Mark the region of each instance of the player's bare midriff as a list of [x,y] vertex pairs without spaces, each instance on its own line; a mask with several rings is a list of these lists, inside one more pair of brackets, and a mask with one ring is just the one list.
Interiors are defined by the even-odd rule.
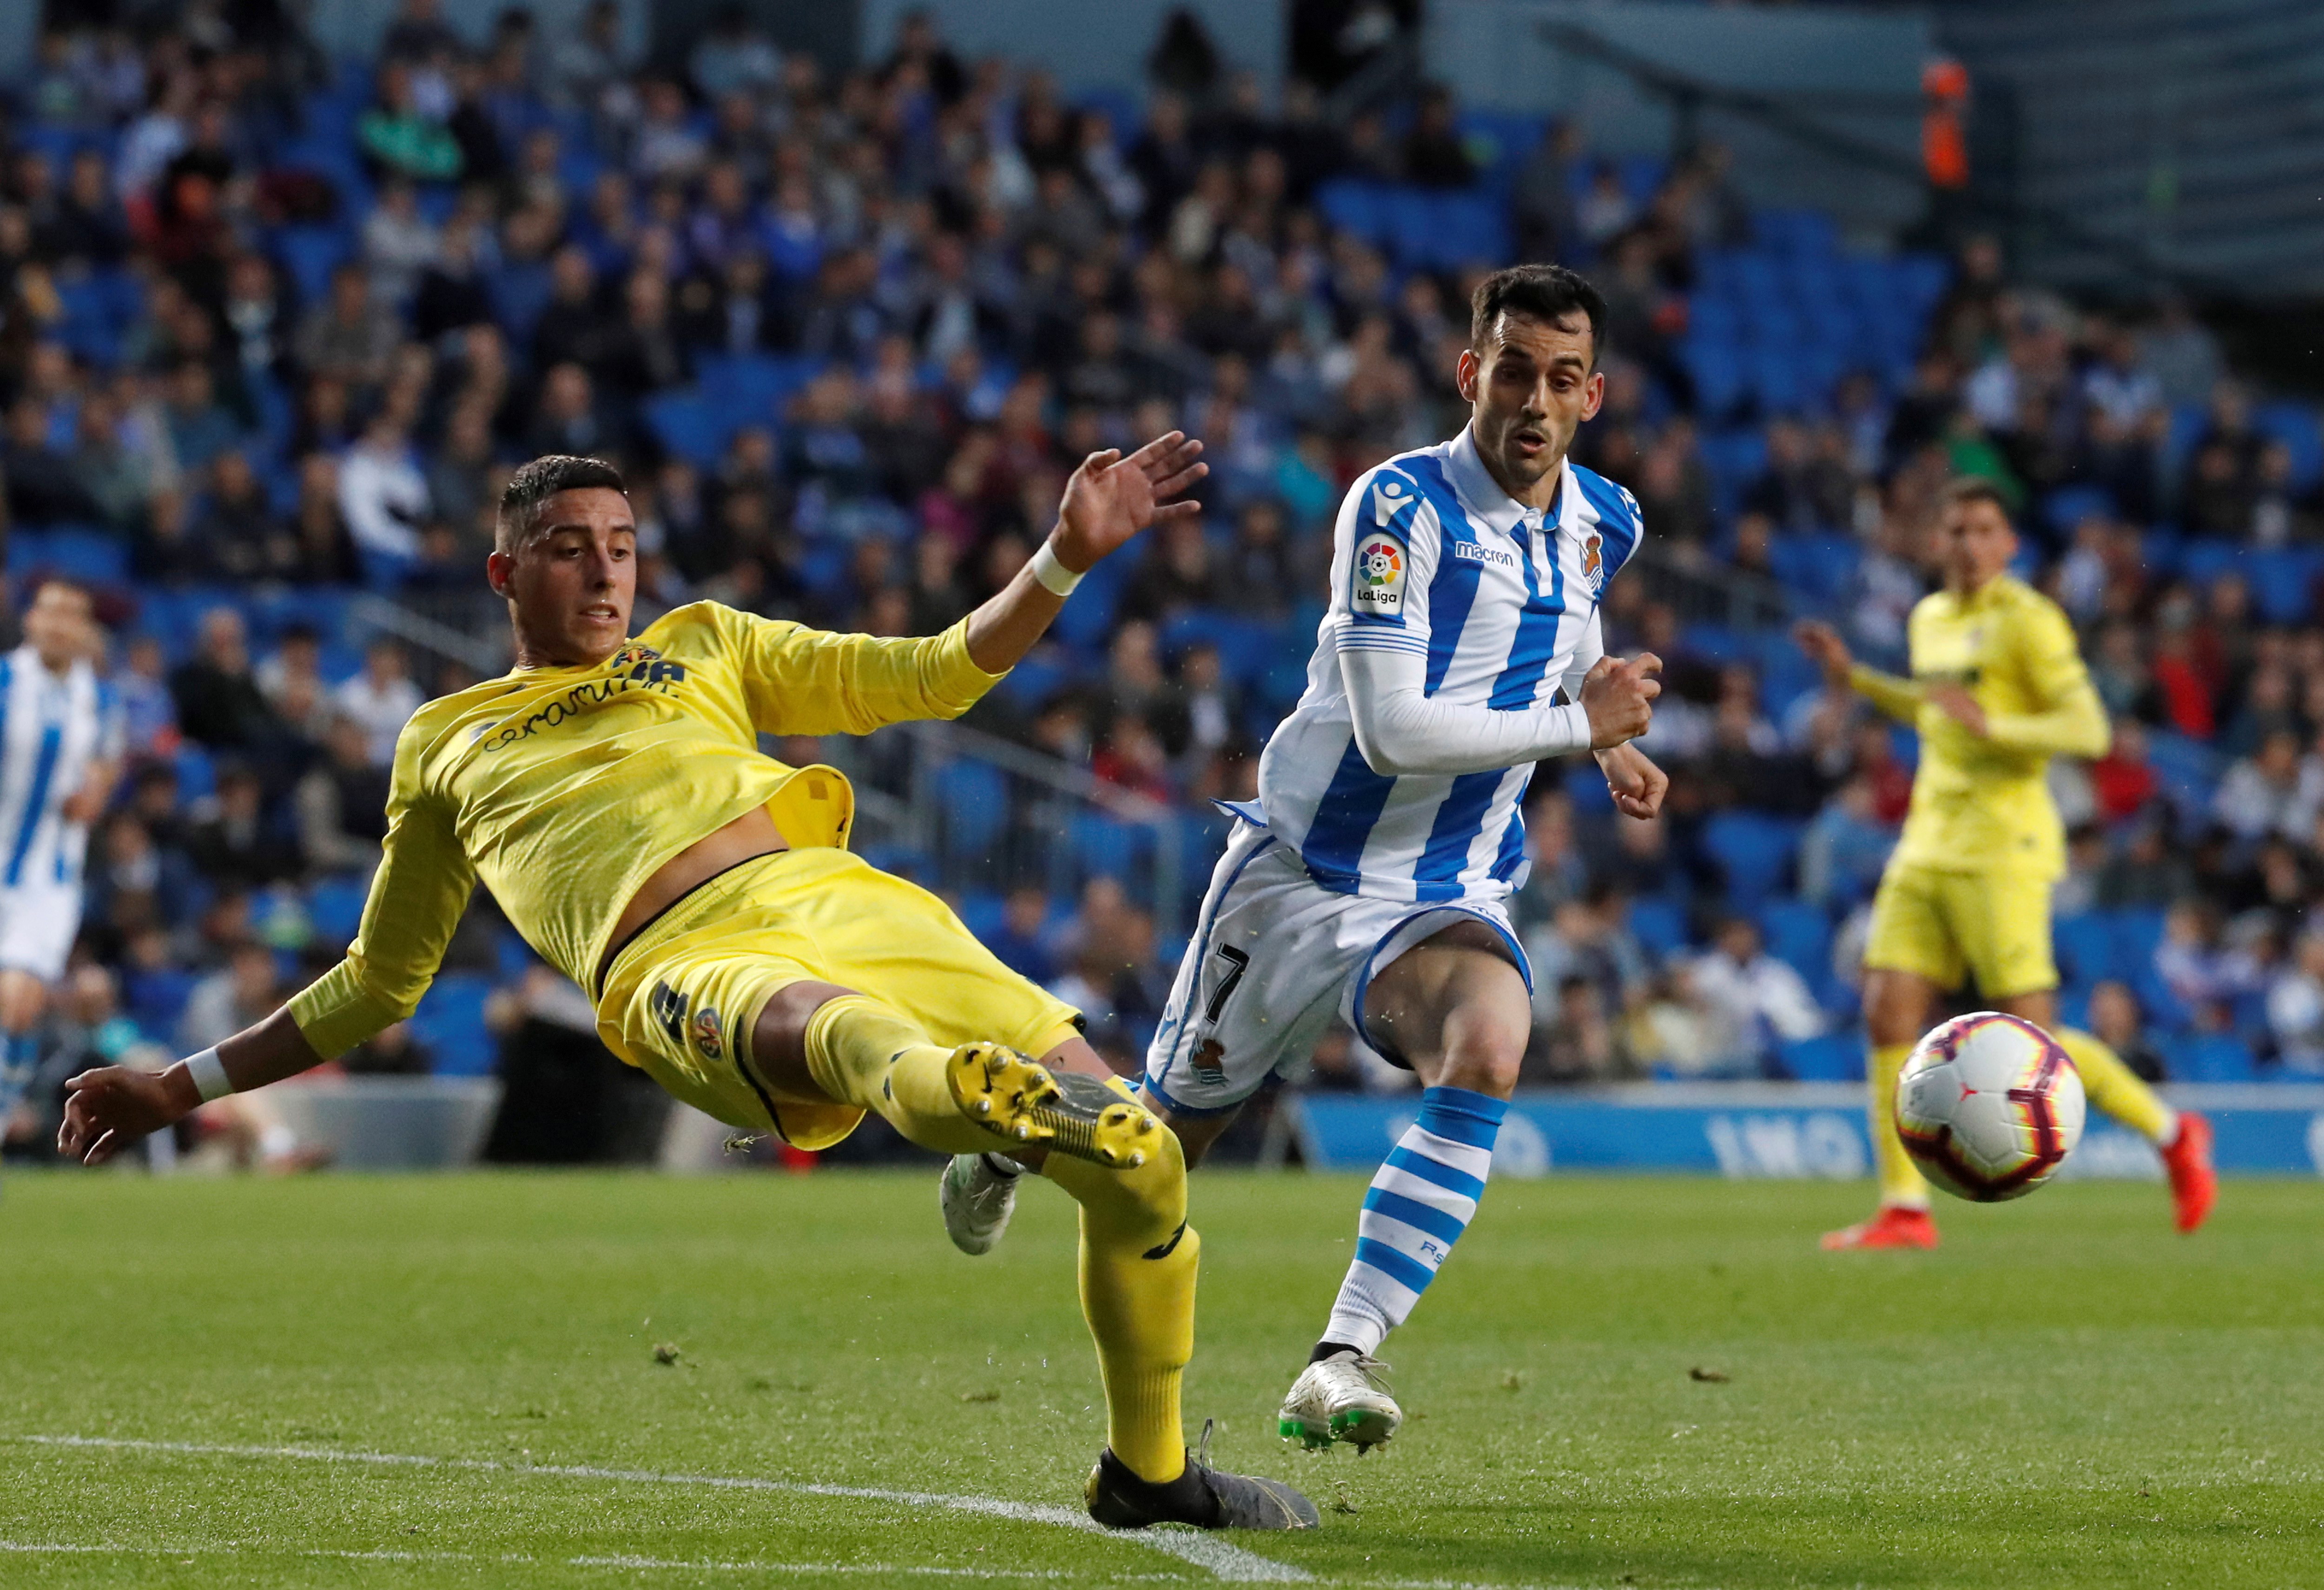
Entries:
[[616,921],[604,956],[595,971],[595,985],[602,986],[608,967],[622,948],[648,923],[690,891],[720,874],[761,856],[781,853],[790,848],[770,814],[762,808],[753,809],[687,846],[661,865],[641,885]]

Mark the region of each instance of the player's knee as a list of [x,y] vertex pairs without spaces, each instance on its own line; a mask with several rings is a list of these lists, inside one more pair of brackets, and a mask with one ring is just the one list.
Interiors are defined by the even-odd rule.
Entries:
[[1519,1005],[1505,1011],[1496,1008],[1470,1011],[1447,1023],[1444,1051],[1433,1067],[1420,1068],[1424,1080],[1433,1086],[1452,1086],[1506,1098],[1515,1090],[1530,1036],[1530,1006]]

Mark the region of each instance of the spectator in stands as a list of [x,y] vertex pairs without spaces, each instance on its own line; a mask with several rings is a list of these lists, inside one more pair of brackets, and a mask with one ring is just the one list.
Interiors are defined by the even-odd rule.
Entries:
[[[218,769],[216,795],[188,831],[185,850],[196,868],[210,883],[229,891],[251,891],[299,874],[300,856],[270,819],[262,781],[250,766],[232,762]],[[226,1030],[228,1034],[249,1023],[245,1021]]]
[[1872,781],[1860,772],[1846,780],[1812,819],[1803,837],[1798,864],[1801,897],[1835,915],[1869,899],[1897,838],[1896,827],[1880,820]]
[[1628,1052],[1622,1031],[1609,1020],[1599,986],[1585,975],[1569,975],[1558,980],[1554,994],[1554,1014],[1536,1023],[1535,1040],[1525,1057],[1519,1075],[1520,1086],[1566,1086],[1621,1080],[1639,1074]]
[[1824,1017],[1805,981],[1796,970],[1765,951],[1757,926],[1746,917],[1729,917],[1718,927],[1711,950],[1692,961],[1689,970],[1702,1004],[1713,1023],[1712,1054],[1729,1069],[1740,1075],[1778,1075],[1778,1050],[1781,1044],[1815,1037],[1824,1031]]
[[2292,819],[2297,816],[2301,783],[2301,763],[2299,739],[2287,729],[2268,734],[2254,754],[2236,760],[2221,781],[2212,802],[2212,815],[2234,835],[2249,842],[2273,832],[2291,831]]
[[300,363],[309,374],[327,375],[357,387],[371,387],[383,380],[400,339],[400,329],[392,308],[373,299],[367,272],[350,261],[333,269],[327,300],[311,307],[300,322],[294,347]]
[[373,737],[365,724],[351,714],[333,713],[321,737],[325,759],[305,774],[294,790],[293,800],[300,852],[307,867],[316,874],[345,873],[366,875],[376,866],[386,829],[385,811],[389,790],[388,769],[372,759]]
[[419,528],[430,515],[427,485],[410,444],[404,420],[392,407],[383,407],[365,429],[360,442],[341,459],[337,474],[338,507],[343,520],[367,563],[387,568],[416,559],[420,551]]
[[428,115],[420,108],[413,69],[392,61],[382,69],[377,78],[377,102],[358,121],[357,135],[362,153],[377,171],[416,180],[447,181],[457,178],[463,170],[460,147],[439,117]]
[[68,523],[91,523],[102,518],[101,511],[68,458],[51,445],[49,417],[38,402],[28,397],[20,399],[8,410],[5,445],[0,448],[0,479],[5,479],[6,512],[11,522],[30,530]]
[[188,738],[214,750],[254,752],[279,742],[282,729],[253,677],[244,622],[237,609],[221,606],[203,614],[198,655],[171,672],[171,686],[180,726]]
[[1403,151],[1403,170],[1407,180],[1423,187],[1458,189],[1468,187],[1474,179],[1476,170],[1455,126],[1452,97],[1448,89],[1432,84],[1422,89]]
[[274,511],[244,450],[233,448],[219,454],[212,465],[203,510],[189,533],[201,556],[211,561],[216,570],[234,580],[251,583],[284,578],[296,573],[296,546]]
[[1005,899],[1000,930],[983,937],[986,944],[1004,964],[1037,984],[1047,985],[1056,977],[1059,969],[1048,933],[1049,899],[1046,889],[1028,883],[1010,890]]
[[392,763],[396,740],[405,724],[424,700],[410,677],[408,656],[400,642],[380,636],[366,648],[364,669],[340,686],[334,698],[338,711],[364,729],[373,764],[383,767]]
[[2144,1034],[2143,1012],[2136,996],[2126,985],[2112,979],[2099,982],[2090,992],[2089,1019],[2091,1031],[2109,1045],[2136,1076],[2150,1084],[2169,1081],[2166,1064]]

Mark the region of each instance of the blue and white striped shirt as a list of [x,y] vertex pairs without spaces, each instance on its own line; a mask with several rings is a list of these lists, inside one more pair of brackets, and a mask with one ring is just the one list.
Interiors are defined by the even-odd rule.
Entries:
[[1370,767],[1357,744],[1339,657],[1342,650],[1400,651],[1425,661],[1425,693],[1451,703],[1510,712],[1548,705],[1587,638],[1606,582],[1633,554],[1643,534],[1639,508],[1629,492],[1569,461],[1552,508],[1534,511],[1508,497],[1488,474],[1466,427],[1452,441],[1398,456],[1357,479],[1345,499],[1335,527],[1331,598],[1302,700],[1270,738],[1260,764],[1260,802],[1270,829],[1298,850],[1314,881],[1337,892],[1414,901],[1499,898],[1521,883],[1526,859],[1521,805],[1531,765],[1463,773],[1385,775]]
[[51,672],[30,643],[0,656],[0,888],[78,883],[88,843],[88,826],[65,821],[61,803],[81,787],[92,763],[121,754],[121,735],[111,691],[86,661],[76,661],[61,678]]

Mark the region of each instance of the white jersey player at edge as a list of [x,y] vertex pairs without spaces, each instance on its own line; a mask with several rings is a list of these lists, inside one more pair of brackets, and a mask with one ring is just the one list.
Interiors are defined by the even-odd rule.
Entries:
[[[1353,483],[1335,526],[1332,597],[1302,701],[1271,737],[1261,762],[1259,802],[1241,807],[1147,1061],[1143,1092],[1195,1161],[1276,1068],[1308,1054],[1335,1013],[1424,1084],[1418,1119],[1388,1155],[1362,1204],[1353,1259],[1313,1355],[1280,1410],[1281,1433],[1312,1446],[1384,1442],[1401,1420],[1374,1356],[1388,1332],[1405,1319],[1475,1212],[1531,1027],[1530,974],[1504,904],[1524,875],[1521,801],[1535,762],[1594,749],[1621,811],[1642,819],[1658,813],[1668,780],[1631,742],[1648,726],[1660,661],[1604,657],[1597,607],[1606,582],[1635,550],[1643,529],[1634,498],[1566,458],[1579,425],[1598,412],[1605,383],[1596,367],[1603,302],[1582,278],[1554,265],[1500,271],[1479,286],[1456,378],[1472,417],[1455,439],[1388,460]],[[1001,1156],[964,1156],[946,1169],[942,1202],[954,1242],[971,1253],[989,1250],[1005,1224],[1016,1176]]]
[[0,1123],[12,1113],[33,1068],[36,1031],[49,986],[62,975],[80,922],[88,829],[111,792],[121,753],[119,724],[109,689],[91,665],[97,637],[90,595],[70,581],[51,578],[38,585],[23,616],[24,643],[0,657]]

